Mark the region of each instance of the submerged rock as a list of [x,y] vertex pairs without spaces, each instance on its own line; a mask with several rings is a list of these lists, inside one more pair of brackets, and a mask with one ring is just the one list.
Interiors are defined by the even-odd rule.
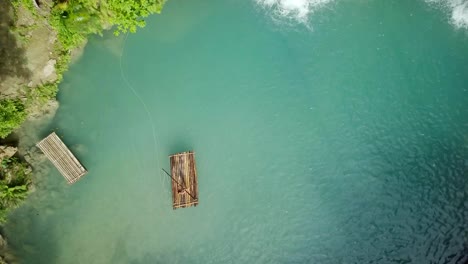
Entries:
[[10,146],[0,146],[0,160],[4,160],[3,159],[12,157],[17,151],[18,149],[16,147]]
[[[51,101],[47,101],[44,105],[36,105],[32,106],[29,108],[29,112],[28,121],[35,122],[33,121],[41,122],[45,122],[53,118],[59,106],[59,105],[58,101],[54,100],[49,100]],[[46,121],[41,121],[44,120]]]

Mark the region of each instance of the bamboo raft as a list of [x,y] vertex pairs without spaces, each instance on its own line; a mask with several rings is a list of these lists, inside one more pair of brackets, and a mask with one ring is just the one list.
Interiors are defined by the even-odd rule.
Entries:
[[189,151],[187,152],[178,153],[170,156],[171,173],[172,183],[172,187],[173,209],[188,207],[198,205],[198,185],[196,167],[194,153],[195,152]]
[[64,177],[68,182],[70,184],[74,183],[87,173],[87,171],[72,153],[66,146],[60,138],[54,132],[36,144],[46,156],[54,165]]

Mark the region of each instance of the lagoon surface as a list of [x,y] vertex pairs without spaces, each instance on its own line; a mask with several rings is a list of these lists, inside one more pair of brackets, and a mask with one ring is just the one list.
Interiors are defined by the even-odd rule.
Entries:
[[[23,206],[13,213],[6,227],[12,247],[23,264],[174,263],[466,263],[468,259],[468,125],[468,31],[453,22],[451,11],[439,1],[323,1],[319,8],[309,1],[308,14],[289,6],[268,5],[271,1],[192,1],[170,0],[161,14],[148,19],[146,27],[134,35],[92,37],[82,56],[65,76],[58,97],[61,105],[52,124],[37,133],[42,137],[55,129],[90,172],[83,179],[70,187],[54,168],[48,175],[40,175],[41,183]],[[170,180],[160,169],[169,169],[169,154],[192,149],[196,152],[199,182],[200,202],[198,207],[172,210]]]

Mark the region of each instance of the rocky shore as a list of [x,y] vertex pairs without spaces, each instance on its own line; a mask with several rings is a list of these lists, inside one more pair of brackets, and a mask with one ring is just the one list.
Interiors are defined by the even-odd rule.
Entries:
[[[45,175],[49,167],[45,157],[35,146],[41,131],[46,132],[47,124],[52,121],[59,105],[55,98],[62,75],[68,67],[82,52],[89,34],[100,34],[105,30],[113,27],[115,35],[134,31],[145,25],[143,18],[151,14],[160,12],[166,0],[138,1],[97,1],[7,0],[0,2],[0,162],[0,196],[8,192],[13,200],[0,199],[0,263],[15,263],[14,257],[8,254],[7,243],[1,229],[2,224],[6,219],[7,210],[17,207],[20,201],[24,200],[27,194],[33,191],[38,183],[38,175]],[[8,175],[21,178],[12,182]],[[32,178],[31,169],[35,173]]]
[[[48,98],[41,97],[39,93],[34,93],[36,89],[40,89],[44,85],[56,83],[59,79],[56,68],[57,61],[60,55],[56,53],[57,33],[48,22],[48,16],[52,5],[52,1],[41,1],[41,6],[34,6],[34,9],[29,9],[23,4],[14,5],[11,1],[0,1],[0,58],[0,100],[12,99],[21,101],[26,107],[27,116],[24,125],[5,139],[0,140],[0,164],[4,164],[13,158],[18,159],[21,164],[27,164],[27,174],[29,178],[32,167],[39,169],[44,161],[43,156],[29,142],[33,142],[32,135],[28,133],[26,127],[52,120],[58,107],[58,103],[55,99],[55,95]],[[0,264],[15,262],[13,255],[9,254],[8,245],[0,227]],[[28,193],[34,190],[33,181],[28,181]],[[3,167],[2,175],[8,175],[7,168]],[[11,179],[5,178],[3,182],[7,183]]]

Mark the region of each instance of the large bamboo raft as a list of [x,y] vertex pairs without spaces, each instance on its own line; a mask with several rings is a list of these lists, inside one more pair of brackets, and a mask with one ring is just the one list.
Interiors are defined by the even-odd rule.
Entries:
[[196,167],[194,153],[195,152],[189,151],[187,152],[178,153],[170,156],[171,171],[172,183],[172,187],[173,209],[188,207],[198,205],[198,187]]
[[36,144],[46,156],[54,165],[64,177],[68,182],[70,184],[74,183],[87,173],[87,171],[71,152],[57,135],[54,132]]

